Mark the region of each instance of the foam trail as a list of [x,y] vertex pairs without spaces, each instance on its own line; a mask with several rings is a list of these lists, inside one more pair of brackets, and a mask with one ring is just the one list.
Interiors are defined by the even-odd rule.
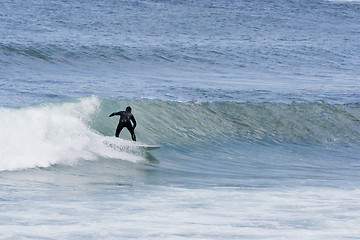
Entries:
[[70,102],[58,104],[53,103],[25,108],[13,109],[0,108],[0,113],[1,117],[0,122],[1,133],[0,138],[0,171],[7,170],[15,170],[38,167],[48,167],[54,164],[75,164],[79,159],[94,160],[100,157],[109,158],[118,158],[131,161],[138,161],[142,159],[141,156],[132,153],[124,152],[119,152],[119,150],[108,145],[105,141],[106,137],[91,129],[87,124],[87,119],[99,109],[101,101],[96,97],[91,97],[87,98],[83,98],[75,102]]

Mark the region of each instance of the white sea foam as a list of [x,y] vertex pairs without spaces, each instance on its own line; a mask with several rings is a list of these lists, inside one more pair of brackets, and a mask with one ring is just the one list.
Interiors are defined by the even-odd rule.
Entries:
[[[113,191],[101,191],[105,195],[92,196],[90,204],[88,194],[79,194],[75,201],[66,201],[68,196],[55,193],[58,197],[44,206],[42,201],[35,201],[31,208],[8,206],[5,217],[12,219],[13,224],[0,225],[0,231],[5,238],[16,238],[31,239],[48,238],[55,239],[68,238],[87,239],[300,239],[356,239],[359,233],[358,227],[359,221],[358,215],[360,210],[358,204],[359,190],[299,188],[277,190],[242,189],[230,188],[198,189],[188,189],[169,187],[155,187],[147,186],[145,191],[124,191],[120,187]],[[15,198],[23,199],[23,195],[16,191]],[[22,214],[21,210],[26,210],[26,215]],[[22,223],[28,223],[25,228]],[[35,196],[26,196],[31,198]]]
[[[58,104],[53,103],[25,108],[13,109],[0,109],[1,114],[0,123],[1,132],[0,139],[0,170],[14,170],[37,167],[47,167],[51,165],[60,163],[65,164],[74,164],[80,159],[94,160],[99,156],[124,159],[132,161],[143,159],[137,155],[125,152],[119,152],[119,148],[115,148],[108,145],[105,141],[106,137],[92,130],[87,124],[88,119],[96,112],[100,105],[100,101],[97,97],[81,98],[76,102],[70,102]],[[118,145],[126,144],[118,140]]]

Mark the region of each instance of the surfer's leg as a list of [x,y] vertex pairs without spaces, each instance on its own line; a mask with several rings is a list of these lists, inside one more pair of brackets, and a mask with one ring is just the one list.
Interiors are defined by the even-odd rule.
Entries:
[[136,141],[136,138],[133,127],[130,125],[132,124],[126,126],[126,127],[129,131],[131,135],[133,141]]
[[122,124],[118,124],[115,135],[118,139],[120,133],[123,128],[123,125]]
[[132,139],[134,141],[136,141],[136,137],[133,129],[131,133]]

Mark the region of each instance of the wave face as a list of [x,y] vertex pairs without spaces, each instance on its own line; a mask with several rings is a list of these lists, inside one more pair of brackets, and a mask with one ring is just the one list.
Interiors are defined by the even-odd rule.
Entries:
[[[294,142],[326,144],[341,142],[359,141],[360,133],[359,125],[360,121],[359,115],[360,111],[358,104],[299,103],[286,104],[280,103],[266,103],[204,102],[192,102],[184,103],[155,100],[139,100],[132,104],[136,110],[136,115],[141,119],[141,123],[146,129],[146,133],[142,133],[147,140],[155,136],[162,141],[171,141],[177,144],[182,141],[191,143],[198,141],[224,141],[235,138],[256,142],[260,141],[279,142]],[[108,102],[103,100],[103,105],[106,110]],[[119,105],[125,106],[120,100]]]
[[[21,108],[1,108],[0,165],[0,170],[14,170],[37,167],[46,167],[56,164],[75,164],[80,160],[95,160],[101,158],[113,158],[131,161],[138,161],[145,160],[144,155],[141,151],[130,151],[122,146],[130,143],[113,137],[118,120],[107,116],[112,112],[121,110],[131,103],[134,115],[139,123],[136,132],[139,141],[151,144],[162,144],[170,148],[175,147],[183,147],[186,152],[190,152],[201,145],[210,147],[214,144],[226,144],[231,143],[235,151],[244,144],[267,144],[336,145],[346,145],[359,144],[360,134],[360,104],[334,105],[323,103],[290,104],[270,103],[249,103],[215,102],[202,103],[194,102],[183,103],[157,100],[135,100],[103,99],[93,96],[67,102],[55,103],[46,103],[34,106]],[[121,138],[130,139],[129,133],[125,129],[121,134]]]

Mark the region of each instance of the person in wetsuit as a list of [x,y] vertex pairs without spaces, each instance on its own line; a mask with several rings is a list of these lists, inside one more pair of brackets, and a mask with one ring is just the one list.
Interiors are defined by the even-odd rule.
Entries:
[[[108,116],[111,117],[116,115],[120,115],[120,119],[116,130],[115,136],[118,137],[122,129],[125,127],[128,129],[131,135],[133,141],[136,141],[136,137],[134,131],[135,128],[137,123],[134,117],[131,112],[131,107],[127,107],[125,111],[114,112]],[[133,123],[133,125],[132,125],[130,121],[134,122]]]

